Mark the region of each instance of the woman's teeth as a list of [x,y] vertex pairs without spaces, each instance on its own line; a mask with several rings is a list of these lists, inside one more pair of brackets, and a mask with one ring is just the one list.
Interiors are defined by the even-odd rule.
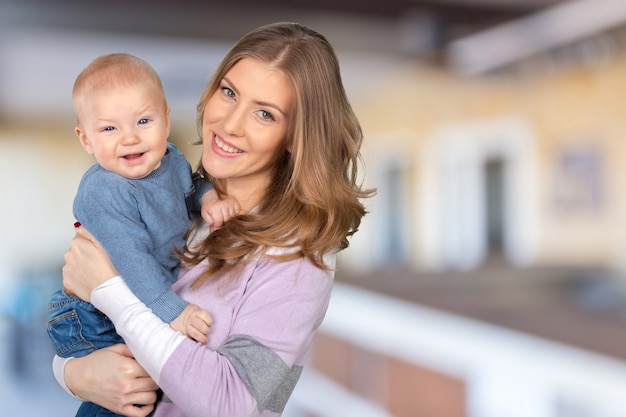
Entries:
[[225,142],[221,141],[219,137],[215,136],[215,142],[218,147],[223,150],[230,153],[241,153],[242,151],[238,149],[228,146]]

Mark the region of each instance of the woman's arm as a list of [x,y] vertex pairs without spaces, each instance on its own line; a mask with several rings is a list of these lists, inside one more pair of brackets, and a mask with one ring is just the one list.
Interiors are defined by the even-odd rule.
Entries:
[[[332,272],[317,269],[308,261],[277,262],[265,258],[247,265],[240,277],[225,291],[220,283],[208,283],[195,290],[186,290],[185,297],[193,297],[189,301],[204,299],[216,309],[217,326],[214,338],[220,333],[220,322],[226,327],[219,337],[220,343],[207,347],[184,338],[152,371],[152,365],[142,362],[143,354],[131,346],[132,350],[170,399],[188,416],[257,415],[266,411],[281,413],[298,379],[312,338],[324,315],[332,287]],[[132,339],[145,343],[148,336],[156,337],[157,331],[143,337],[138,334],[145,329],[129,320],[128,325],[115,323],[127,343]],[[96,306],[104,302],[100,288],[94,291],[93,301]],[[195,269],[184,280],[192,283]],[[147,350],[145,359],[149,362],[153,352]],[[221,305],[221,297],[228,297],[230,301]],[[159,404],[167,414],[169,404]],[[108,297],[114,297],[120,291],[110,291]],[[224,309],[232,312],[219,316]],[[220,294],[215,299],[212,294]],[[148,321],[142,320],[144,326]]]
[[[306,260],[278,262],[266,258],[248,263],[231,290],[230,302],[219,309],[232,317],[224,317],[231,325],[222,342],[212,348],[193,341],[174,331],[157,317],[135,297],[120,277],[110,278],[115,271],[103,249],[80,227],[65,260],[64,283],[67,288],[92,303],[110,317],[138,361],[184,414],[191,416],[256,415],[266,410],[281,412],[298,378],[311,340],[325,313],[332,286],[332,272],[319,270]],[[221,283],[211,282],[185,294],[190,302],[215,308],[223,301]],[[166,416],[172,404],[161,403]],[[183,279],[193,281],[193,274],[190,270]],[[195,273],[204,267],[198,265]]]
[[[108,281],[93,291],[92,302],[110,317],[138,360],[159,384],[170,400],[188,416],[257,415],[264,411],[281,412],[299,377],[310,342],[324,315],[332,286],[332,272],[318,270],[307,261],[278,262],[266,259],[248,264],[238,284],[230,290],[238,294],[236,304],[229,304],[227,309],[236,312],[231,318],[222,316],[230,325],[224,340],[212,348],[176,335],[137,300],[119,278]],[[209,283],[186,294],[192,297],[203,298],[210,304],[220,302],[209,297],[216,291]],[[160,403],[167,416],[171,404]]]
[[[126,345],[120,344],[98,350],[84,357],[67,359],[55,357],[55,376],[61,385],[76,397],[102,406],[116,413],[133,417],[143,417],[148,415],[154,408],[158,386],[145,370],[139,365]],[[76,235],[71,242],[70,249],[65,255],[66,263],[63,268],[64,285],[82,299],[90,301],[92,289],[116,276],[117,272],[102,246],[79,223],[75,224]],[[135,404],[145,404],[136,408]]]
[[[80,399],[96,403],[116,413],[132,417],[144,417],[153,411],[156,400],[156,391],[158,387],[143,368],[135,361],[127,347],[122,344],[112,346],[98,350],[84,357],[67,359],[55,357],[55,375],[61,384],[69,390],[71,394]],[[143,403],[142,407],[134,406]]]
[[[168,357],[171,352],[185,337],[160,319],[135,296],[117,272],[105,250],[95,238],[80,224],[75,224],[76,234],[71,243],[70,250],[66,252],[63,270],[63,279],[64,287],[83,300],[91,302],[111,319],[119,333],[125,340],[131,351],[148,351],[146,359],[136,358],[144,367],[148,366],[148,372],[158,382],[158,370],[164,357]],[[143,349],[135,348],[135,345],[143,345]],[[102,302],[96,300],[98,293]],[[126,333],[131,337],[126,340]],[[67,385],[75,394],[79,395]]]
[[137,360],[154,380],[158,381],[163,363],[186,337],[164,322],[133,294],[122,278],[118,276],[108,280],[93,290],[91,297],[93,304],[113,321],[119,334],[122,336]]

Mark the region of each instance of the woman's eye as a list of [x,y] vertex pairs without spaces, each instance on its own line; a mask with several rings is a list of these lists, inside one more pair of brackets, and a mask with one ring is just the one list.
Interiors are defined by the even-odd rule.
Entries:
[[232,89],[231,89],[227,87],[222,87],[222,91],[223,91],[225,95],[231,98],[234,98],[235,96],[235,94]]
[[264,120],[274,120],[274,118],[271,113],[268,112],[264,110],[260,110],[259,113],[260,117]]

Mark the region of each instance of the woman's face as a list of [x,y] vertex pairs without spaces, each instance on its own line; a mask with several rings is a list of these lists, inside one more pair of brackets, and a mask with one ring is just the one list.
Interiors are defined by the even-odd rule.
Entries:
[[208,99],[203,116],[203,145],[202,164],[206,171],[215,178],[224,179],[227,193],[239,199],[244,209],[249,196],[254,196],[250,204],[255,205],[267,188],[278,159],[284,151],[284,144],[294,101],[293,88],[286,75],[281,71],[253,58],[244,58],[234,65],[225,75],[215,93]]

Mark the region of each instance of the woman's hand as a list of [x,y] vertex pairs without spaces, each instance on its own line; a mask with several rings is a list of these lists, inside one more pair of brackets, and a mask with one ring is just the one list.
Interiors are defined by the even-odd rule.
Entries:
[[63,268],[63,283],[66,291],[86,301],[90,301],[91,293],[94,288],[118,274],[109,257],[105,250],[100,244],[80,223],[75,223],[76,236],[71,241],[70,249],[65,254],[65,264]]
[[[81,398],[97,404],[119,414],[130,417],[144,417],[153,411],[157,397],[156,392],[158,386],[148,375],[146,371],[136,362],[126,345],[118,344],[109,347],[97,350],[87,356],[70,360],[66,364],[64,377],[66,385],[73,393]],[[139,408],[137,404],[143,404]]]

